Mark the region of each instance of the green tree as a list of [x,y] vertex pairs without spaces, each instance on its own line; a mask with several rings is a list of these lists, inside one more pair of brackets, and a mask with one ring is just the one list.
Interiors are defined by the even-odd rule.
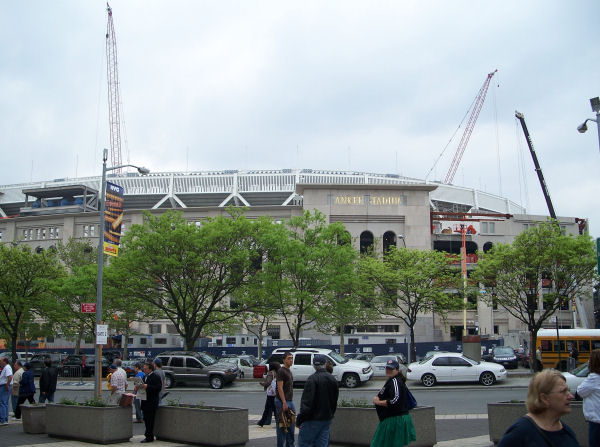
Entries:
[[35,253],[27,246],[0,245],[0,330],[8,336],[13,357],[16,358],[17,339],[25,327],[32,324],[49,298],[48,290],[49,282],[64,275],[64,271],[53,251],[43,251],[39,253]]
[[[560,228],[554,221],[548,221],[535,226],[518,235],[511,244],[497,244],[487,253],[481,254],[474,276],[493,292],[493,299],[512,316],[526,325],[530,335],[530,351],[535,350],[538,329],[564,304],[569,303],[572,298],[591,291],[595,277],[596,256],[593,240],[587,235],[570,236],[562,235]],[[543,291],[542,287],[542,278],[550,282],[551,287]],[[542,297],[543,309],[538,309],[538,297]]]
[[230,209],[231,218],[221,216],[207,219],[200,225],[190,225],[179,212],[169,211],[159,216],[146,214],[143,225],[133,225],[123,238],[120,256],[111,261],[116,271],[114,278],[130,296],[147,302],[158,309],[163,316],[170,320],[184,340],[187,349],[193,349],[198,338],[209,331],[215,330],[239,317],[244,310],[243,306],[229,306],[229,297],[249,280],[252,269],[252,236],[256,226],[241,213]]
[[362,256],[360,264],[361,277],[373,286],[376,305],[382,315],[398,318],[406,324],[410,334],[410,360],[414,360],[416,356],[414,328],[419,314],[435,312],[445,318],[452,303],[447,291],[449,287],[456,287],[457,271],[450,266],[449,259],[445,253],[431,250],[422,250],[393,247],[381,257],[369,256]]
[[349,249],[339,242],[348,237],[343,224],[339,223],[326,224],[325,216],[317,210],[313,213],[306,211],[303,215],[290,218],[284,225],[271,225],[270,229],[263,229],[269,252],[263,265],[263,283],[267,293],[276,299],[278,312],[285,322],[295,347],[298,346],[303,329],[314,325],[319,321],[321,305],[335,298],[337,282],[351,270],[351,257],[343,256]]

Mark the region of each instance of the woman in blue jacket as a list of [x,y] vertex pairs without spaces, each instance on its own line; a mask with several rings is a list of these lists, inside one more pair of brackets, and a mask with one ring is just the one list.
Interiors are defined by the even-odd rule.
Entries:
[[21,412],[20,405],[27,400],[31,404],[35,403],[34,394],[35,396],[36,390],[34,380],[34,374],[31,368],[29,363],[25,363],[24,368],[24,372],[21,378],[19,389],[19,397],[17,406],[14,413],[16,419],[21,419]]

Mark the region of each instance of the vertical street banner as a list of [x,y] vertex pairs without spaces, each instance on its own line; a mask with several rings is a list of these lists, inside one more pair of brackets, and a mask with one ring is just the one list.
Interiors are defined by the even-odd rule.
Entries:
[[103,253],[112,256],[118,256],[118,252],[121,233],[121,228],[123,217],[123,199],[124,188],[107,181],[105,195],[105,222],[103,232]]

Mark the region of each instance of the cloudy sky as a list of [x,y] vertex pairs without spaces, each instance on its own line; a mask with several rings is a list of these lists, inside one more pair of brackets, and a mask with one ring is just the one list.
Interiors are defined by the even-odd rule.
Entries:
[[[524,112],[558,215],[592,218],[592,235],[600,237],[600,155],[594,122],[583,136],[575,128],[586,118],[593,117],[588,99],[600,95],[599,1],[414,1],[143,1],[115,0],[111,3],[117,36],[120,80],[126,135],[123,157],[156,171],[305,168],[395,173],[424,179],[461,122],[489,72],[497,69],[478,121],[453,183],[507,196],[536,214],[547,212],[523,135],[515,122],[514,111]],[[105,48],[106,14],[105,1],[1,1],[2,21],[0,28],[0,184],[99,174],[102,148],[109,146]],[[461,127],[430,174],[429,180],[444,179],[460,139]]]

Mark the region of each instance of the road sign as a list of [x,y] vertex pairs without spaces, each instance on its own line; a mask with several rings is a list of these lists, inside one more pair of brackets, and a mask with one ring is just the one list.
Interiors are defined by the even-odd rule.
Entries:
[[96,303],[82,303],[81,306],[81,312],[84,313],[95,313],[96,311]]
[[108,340],[108,325],[97,325],[96,328],[96,344],[101,345],[107,344]]

